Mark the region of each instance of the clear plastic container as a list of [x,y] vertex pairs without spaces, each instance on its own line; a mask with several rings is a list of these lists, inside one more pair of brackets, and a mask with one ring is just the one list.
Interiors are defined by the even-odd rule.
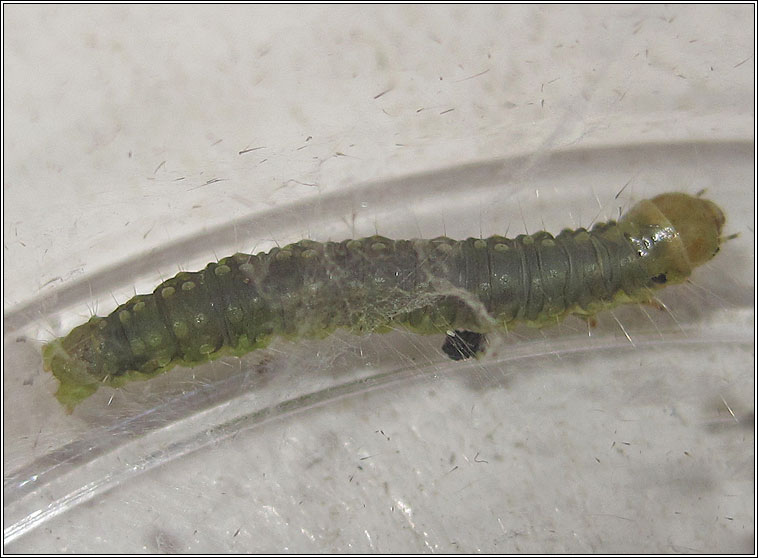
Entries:
[[[272,7],[74,6],[63,8],[6,5],[4,109],[4,549],[8,552],[505,552],[750,552],[754,547],[754,54],[753,6],[477,6]],[[150,292],[162,280],[237,251],[256,252],[304,238],[322,241],[367,236],[464,238],[583,226],[617,216],[636,201],[668,191],[703,191],[727,216],[726,234],[740,233],[685,284],[661,291],[666,310],[634,305],[601,314],[594,329],[575,317],[541,331],[523,327],[491,337],[488,353],[478,361],[452,362],[440,350],[444,338],[399,332],[358,337],[339,332],[323,340],[281,341],[241,359],[227,358],[114,390],[103,388],[68,415],[55,399],[56,379],[42,370],[41,345],[96,314],[105,315],[136,292]]]
[[[304,493],[330,501],[331,490],[347,536],[322,547],[338,549],[348,539],[356,550],[398,549],[412,540],[371,546],[371,538],[348,526],[357,509],[384,493],[386,516],[410,525],[431,510],[445,510],[438,530],[481,506],[492,510],[507,501],[497,517],[516,516],[517,526],[503,530],[515,538],[539,505],[557,509],[566,521],[628,521],[611,500],[589,512],[578,480],[596,476],[610,490],[612,480],[657,468],[663,495],[684,498],[675,488],[682,473],[709,483],[749,484],[749,443],[752,406],[752,237],[743,227],[752,217],[751,145],[735,144],[643,145],[552,153],[516,185],[509,176],[529,165],[530,157],[493,161],[359,186],[335,196],[307,200],[238,221],[69,284],[5,316],[5,542],[23,541],[87,503],[116,496],[121,489],[193,464],[200,468],[188,491],[205,495],[218,480],[202,474],[205,456],[219,463],[234,455],[225,481],[237,487],[228,495],[232,509],[251,497],[261,506],[272,484],[293,499]],[[225,255],[243,238],[254,244],[265,235],[291,240],[306,222],[314,240],[370,235],[375,223],[382,223],[380,233],[397,238],[427,236],[441,228],[452,238],[573,227],[613,217],[636,200],[661,192],[659,183],[682,183],[695,175],[690,192],[705,188],[728,215],[727,233],[743,231],[685,285],[664,290],[661,298],[668,311],[630,305],[601,315],[596,329],[575,317],[543,331],[523,328],[493,338],[487,356],[475,362],[450,362],[440,350],[442,337],[398,333],[357,337],[341,333],[322,341],[282,342],[241,359],[228,358],[194,369],[178,369],[152,380],[116,390],[103,388],[67,416],[52,395],[57,381],[41,370],[39,339],[66,333],[94,298],[105,315],[110,294],[160,280],[149,272],[170,261],[194,259],[212,248]],[[273,506],[248,533],[256,536],[266,526],[279,526],[258,549],[308,550],[307,538],[292,542]],[[567,475],[553,490],[543,492],[535,485],[536,471]],[[470,550],[489,529],[472,523],[457,543]],[[323,539],[317,514],[298,518],[298,530]],[[627,506],[637,513],[653,502],[628,494]],[[460,510],[452,489],[467,490],[470,509]],[[736,507],[746,514],[750,493],[732,495]],[[389,468],[359,487],[365,468]],[[248,470],[241,469],[240,451],[250,451],[255,464]],[[396,474],[400,484],[384,488],[371,482]],[[452,439],[442,434],[455,421],[465,422]],[[433,530],[427,542],[450,552],[457,547],[442,545]],[[621,191],[630,173],[642,160],[645,168]],[[540,528],[558,523],[552,510]],[[485,477],[471,477],[474,467],[487,468]],[[345,468],[325,473],[339,461]],[[572,470],[576,458],[587,462]]]

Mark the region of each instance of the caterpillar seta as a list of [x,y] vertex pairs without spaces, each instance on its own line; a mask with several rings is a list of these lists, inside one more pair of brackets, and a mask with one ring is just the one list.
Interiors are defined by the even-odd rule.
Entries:
[[543,231],[510,239],[500,236],[457,241],[449,238],[393,240],[379,236],[326,243],[305,240],[256,255],[238,253],[207,265],[202,271],[180,273],[160,284],[151,294],[137,295],[105,317],[97,316],[43,347],[43,366],[61,382],[55,396],[69,411],[103,385],[119,387],[131,381],[148,379],[177,366],[193,366],[226,355],[241,355],[265,347],[275,335],[291,339],[324,337],[339,327],[358,333],[388,331],[399,326],[421,334],[457,333],[448,337],[444,349],[453,359],[464,358],[477,353],[483,334],[505,329],[516,321],[539,327],[554,324],[569,314],[589,317],[620,304],[650,302],[658,288],[686,281],[693,269],[711,259],[719,250],[725,215],[713,202],[681,193],[668,193],[637,203],[618,220],[552,235]]

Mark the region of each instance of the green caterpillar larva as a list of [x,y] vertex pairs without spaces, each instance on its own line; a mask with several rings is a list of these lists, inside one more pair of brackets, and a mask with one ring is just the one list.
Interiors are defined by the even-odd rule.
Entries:
[[684,281],[695,267],[711,259],[718,252],[725,216],[713,202],[681,193],[670,193],[637,203],[617,222],[600,223],[590,229],[564,230],[555,237],[545,231],[510,239],[499,236],[458,241],[445,237],[428,240],[392,240],[378,236],[355,240],[320,243],[306,240],[256,255],[235,254],[196,272],[182,272],[159,285],[152,294],[135,296],[106,317],[96,317],[43,347],[44,367],[61,382],[56,396],[69,410],[103,385],[118,387],[132,380],[150,378],[178,365],[191,366],[225,355],[241,355],[266,346],[274,335],[293,339],[324,337],[338,327],[356,332],[385,331],[400,326],[419,333],[444,333],[452,329],[481,333],[505,328],[516,320],[543,327],[571,314],[590,316],[619,304],[650,301],[658,287]]

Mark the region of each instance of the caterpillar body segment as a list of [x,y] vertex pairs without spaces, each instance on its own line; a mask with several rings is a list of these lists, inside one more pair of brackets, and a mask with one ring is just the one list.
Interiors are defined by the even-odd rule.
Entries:
[[589,316],[622,303],[650,301],[656,289],[686,280],[693,268],[708,261],[718,250],[725,216],[713,202],[675,192],[639,202],[618,221],[598,224],[591,229],[564,230],[556,236],[543,231],[510,239],[498,236],[457,241],[444,237],[434,239],[393,240],[379,236],[336,242],[319,243],[307,240],[255,255],[235,254],[196,272],[182,272],[159,285],[152,294],[136,296],[105,317],[96,316],[43,348],[44,366],[61,382],[56,397],[69,411],[103,385],[119,387],[132,380],[151,378],[178,365],[192,366],[226,355],[241,355],[266,346],[275,335],[292,339],[324,337],[339,327],[358,333],[384,331],[399,327],[426,334],[443,334],[454,329],[459,340],[466,331],[482,334],[520,322],[535,326],[552,325],[570,313]]

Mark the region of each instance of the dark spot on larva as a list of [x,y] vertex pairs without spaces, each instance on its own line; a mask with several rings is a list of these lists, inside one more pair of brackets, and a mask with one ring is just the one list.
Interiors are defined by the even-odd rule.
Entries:
[[448,332],[444,343],[442,347],[443,352],[451,359],[456,361],[471,358],[481,352],[486,342],[486,338],[484,334],[463,330],[456,330],[453,332]]
[[658,284],[664,284],[667,282],[667,278],[665,273],[661,273],[651,278],[651,282]]

